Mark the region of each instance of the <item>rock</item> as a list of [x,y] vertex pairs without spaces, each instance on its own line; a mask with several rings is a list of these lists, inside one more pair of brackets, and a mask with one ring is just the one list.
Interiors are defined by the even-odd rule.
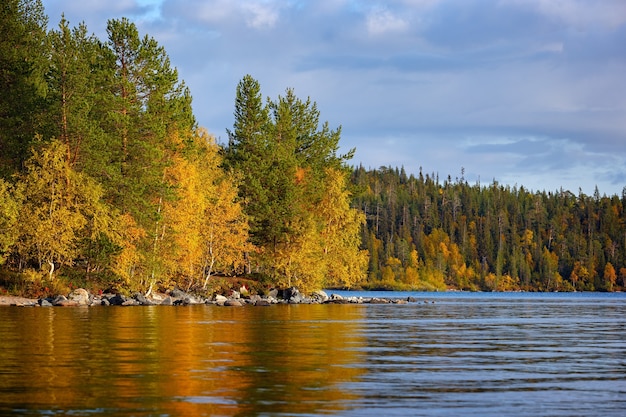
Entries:
[[79,288],[74,290],[68,295],[68,300],[75,303],[76,305],[85,306],[90,304],[90,295],[86,290],[82,288]]
[[125,306],[134,306],[139,305],[139,302],[136,300],[132,298],[128,298],[120,305]]
[[214,297],[214,302],[216,305],[223,306],[228,299],[224,296],[219,294],[216,294]]
[[412,303],[418,302],[416,301],[418,300],[414,297],[409,296],[406,301]]
[[110,302],[108,298],[102,298],[101,303],[102,306],[110,306]]
[[168,296],[166,296],[160,303],[160,305],[169,305],[169,306],[173,305],[173,301],[172,297]]
[[53,305],[49,300],[45,299],[40,299],[39,301],[38,299],[38,304],[43,307],[52,307]]
[[311,297],[311,301],[315,303],[322,303],[326,302],[329,298],[329,296],[323,291],[319,290],[314,292]]
[[334,293],[330,295],[329,299],[333,301],[339,301],[343,300],[343,297],[340,295]]
[[279,292],[279,296],[284,300],[290,304],[298,304],[304,302],[304,297],[296,287],[290,287]]
[[241,298],[241,294],[237,291],[233,290],[231,290],[231,294],[229,298],[232,299],[239,299]]
[[254,302],[255,307],[256,306],[271,306],[271,302],[269,300],[265,299],[259,299]]
[[225,306],[240,307],[242,306],[242,304],[240,300],[236,299],[227,299],[224,303],[223,305]]
[[188,296],[185,292],[177,288],[176,288],[172,290],[169,295],[174,298],[177,298],[182,299]]
[[267,297],[268,299],[271,298],[277,299],[278,297],[278,293],[279,293],[277,289],[272,289],[268,292]]
[[127,297],[123,296],[125,295],[118,294],[108,298],[110,305],[122,305],[127,301]]
[[141,305],[154,305],[155,303],[150,300],[144,295],[140,293],[138,293],[134,295],[134,299]]
[[62,295],[60,295],[56,297],[51,302],[53,306],[60,306],[64,307],[71,306],[77,306],[78,304],[74,301],[69,300],[68,298]]

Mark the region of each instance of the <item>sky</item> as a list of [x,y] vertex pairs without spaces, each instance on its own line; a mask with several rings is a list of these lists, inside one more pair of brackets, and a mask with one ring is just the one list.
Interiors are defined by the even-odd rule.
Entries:
[[260,82],[263,96],[274,100],[291,87],[299,98],[316,101],[322,121],[328,121],[331,128],[342,127],[341,150],[357,149],[351,165],[404,167],[408,174],[437,174],[440,180],[462,178],[471,185],[493,183],[535,191],[568,191],[592,195],[597,188],[601,195],[621,195],[626,183],[626,0],[423,0],[367,1],[345,0],[43,0],[50,28],[56,28],[63,12],[73,27],[84,21],[89,31],[105,41],[107,19],[126,17],[135,22],[142,36],[147,34],[165,48],[173,64],[192,93],[195,119],[226,144],[226,129],[232,128],[236,86],[247,73]]

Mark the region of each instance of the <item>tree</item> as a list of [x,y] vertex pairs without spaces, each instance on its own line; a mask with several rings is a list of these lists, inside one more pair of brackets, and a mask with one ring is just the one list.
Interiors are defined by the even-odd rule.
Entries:
[[41,133],[45,112],[46,83],[44,76],[48,64],[47,59],[46,18],[41,0],[5,0],[0,8],[0,177],[6,178],[23,168],[22,164],[28,157],[28,149],[36,133]]
[[612,292],[616,283],[617,275],[615,269],[611,263],[607,262],[605,266],[604,272],[603,274],[604,286],[607,291]]
[[8,183],[0,178],[0,266],[4,263],[9,252],[18,237],[18,223],[19,213],[21,208],[22,198],[14,188]]
[[169,59],[164,49],[153,39],[147,36],[140,38],[136,26],[127,19],[109,21],[107,26],[108,44],[113,56],[112,81],[109,86],[111,95],[106,103],[109,110],[104,124],[113,150],[110,174],[102,178],[110,200],[124,213],[128,213],[132,217],[134,225],[144,231],[136,234],[136,255],[124,258],[142,260],[139,264],[124,267],[136,281],[137,290],[147,291],[168,272],[161,254],[166,251],[168,242],[163,239],[167,226],[163,219],[164,204],[173,200],[176,195],[166,180],[166,169],[171,162],[169,157],[178,143],[174,138],[189,138],[196,124],[191,109],[191,98],[185,84],[178,81],[177,71],[171,67]]
[[72,265],[81,254],[83,239],[94,240],[104,235],[121,245],[121,241],[116,233],[114,217],[115,212],[102,201],[102,188],[88,177],[73,170],[69,167],[65,158],[67,152],[66,145],[56,139],[47,144],[40,146],[33,150],[32,157],[26,161],[26,169],[19,182],[24,198],[24,202],[19,215],[20,231],[16,246],[17,252],[23,263],[34,264],[41,270],[45,264],[48,268],[50,279],[57,267]]
[[[259,83],[250,76],[245,76],[237,87],[233,131],[229,131],[229,145],[225,152],[225,166],[241,176],[240,195],[244,204],[244,211],[249,216],[251,241],[259,248],[257,271],[269,276],[280,285],[297,285],[306,290],[320,287],[324,281],[324,273],[332,270],[335,282],[361,280],[364,255],[359,252],[361,217],[350,209],[346,177],[342,172],[345,162],[353,154],[337,155],[340,129],[330,131],[327,122],[320,127],[318,106],[309,99],[301,101],[290,88],[276,100],[263,105]],[[334,226],[327,227],[326,220],[344,226],[344,230]],[[343,272],[338,267],[340,261],[348,261]],[[333,203],[339,204],[334,210],[328,206]],[[344,250],[345,258],[341,259],[340,250]],[[355,277],[347,277],[348,273],[355,273]]]
[[326,280],[325,285],[351,287],[362,283],[366,276],[367,265],[369,260],[367,251],[360,249],[361,239],[360,240],[361,229],[365,223],[365,214],[350,206],[351,197],[347,187],[347,176],[345,172],[332,168],[327,168],[324,195],[316,210],[319,214],[322,228],[321,234],[323,258]]
[[215,271],[227,272],[240,270],[244,263],[244,253],[254,250],[248,242],[248,224],[242,208],[238,201],[236,183],[233,177],[221,170],[222,158],[214,138],[200,128],[193,137],[190,143],[179,142],[180,151],[171,156],[172,164],[167,170],[167,178],[176,191],[176,198],[164,205],[164,223],[169,226],[172,241],[168,249],[172,273],[186,277],[188,288],[198,281],[203,283],[202,288],[206,289],[209,279]]
[[48,36],[51,44],[50,69],[48,74],[49,92],[47,99],[49,103],[49,114],[52,121],[51,136],[56,137],[64,143],[67,149],[66,160],[71,167],[79,171],[84,171],[96,178],[109,176],[108,167],[111,158],[106,145],[106,136],[102,124],[102,112],[106,100],[102,96],[102,91],[112,60],[112,54],[92,35],[87,35],[87,27],[83,24],[71,29],[67,20],[63,17],[60,22],[58,30],[50,32]]

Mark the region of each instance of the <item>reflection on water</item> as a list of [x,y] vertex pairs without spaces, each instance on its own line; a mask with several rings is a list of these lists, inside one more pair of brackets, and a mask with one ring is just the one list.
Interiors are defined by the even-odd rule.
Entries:
[[364,309],[347,306],[318,306],[274,306],[270,308],[221,308],[212,306],[125,308],[1,308],[0,314],[0,414],[32,414],[63,412],[80,415],[125,413],[131,415],[249,415],[257,413],[330,413],[339,411],[354,395],[340,388],[343,383],[355,381],[363,370],[348,366],[357,361],[363,341],[358,327],[362,324]]
[[438,296],[435,302],[400,305],[329,305],[222,308],[216,306],[107,308],[0,308],[0,415],[131,415],[135,416],[224,415],[532,415],[570,416],[621,415],[626,408],[626,297],[520,296]]

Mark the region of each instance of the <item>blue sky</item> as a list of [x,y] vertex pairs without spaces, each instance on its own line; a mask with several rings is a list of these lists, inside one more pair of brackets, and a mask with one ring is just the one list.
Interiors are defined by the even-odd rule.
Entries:
[[260,82],[264,95],[274,99],[290,86],[301,99],[310,96],[332,128],[342,125],[342,148],[357,148],[353,163],[372,168],[403,165],[408,173],[437,173],[441,179],[464,176],[470,184],[493,182],[536,190],[555,191],[561,189],[592,194],[597,186],[601,194],[622,194],[626,179],[626,0],[407,0],[385,1],[325,0],[160,0],[43,0],[51,27],[57,27],[62,11],[73,26],[85,21],[89,30],[104,40],[107,19],[126,16],[136,23],[142,35],[147,33],[163,45],[192,93],[197,121],[225,143],[226,129],[232,127],[235,90],[240,78],[249,73]]

